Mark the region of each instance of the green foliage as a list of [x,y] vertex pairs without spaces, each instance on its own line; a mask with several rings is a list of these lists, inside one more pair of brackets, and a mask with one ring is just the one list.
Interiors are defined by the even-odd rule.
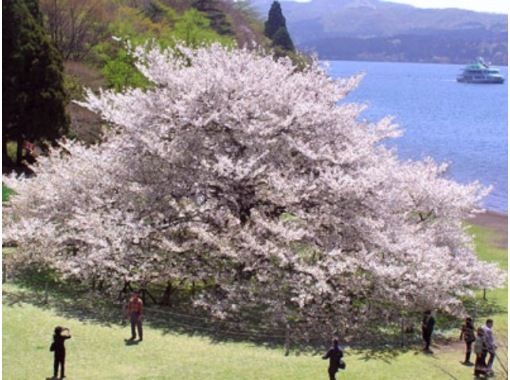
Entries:
[[16,157],[17,145],[15,142],[11,141],[8,141],[6,145],[6,154],[9,160],[14,161]]
[[34,141],[44,139],[54,140],[66,133],[69,125],[69,119],[64,108],[68,100],[64,86],[63,67],[61,56],[51,42],[42,24],[42,16],[39,10],[37,1],[30,0],[4,1],[2,7],[3,24],[2,28],[3,34],[3,136],[4,140],[14,140],[18,142],[17,165],[21,160],[21,149],[20,145],[23,140]]
[[210,20],[200,12],[194,9],[190,9],[182,15],[175,25],[172,35],[176,40],[183,41],[186,45],[194,47],[204,44],[210,44],[214,42],[219,42],[225,45],[230,45],[233,43],[231,38],[220,35],[210,28]]
[[157,22],[168,22],[172,23],[177,17],[177,12],[172,8],[162,2],[158,0],[152,0],[145,8],[145,13],[152,21]]
[[129,41],[132,47],[141,46],[153,40],[163,48],[174,46],[177,41],[182,42],[189,46],[196,47],[203,44],[218,42],[228,46],[233,44],[232,38],[220,35],[211,29],[209,19],[202,13],[195,9],[191,9],[179,15],[171,8],[159,1],[152,1],[143,12],[127,6],[122,6],[117,10],[118,15],[109,26],[109,34],[121,41],[111,39],[96,45],[93,49],[93,55],[96,65],[100,66],[107,83],[108,87],[120,91],[128,87],[146,88],[150,87],[150,82],[135,68],[133,60],[126,49],[125,42]]
[[121,91],[127,87],[147,88],[150,86],[150,82],[135,68],[133,59],[123,47],[116,50],[116,54],[112,59],[108,59],[102,70],[102,73],[106,79],[108,87],[112,88],[117,91]]
[[84,89],[75,76],[66,74],[64,76],[64,87],[67,94],[70,99],[77,100],[82,100],[84,96]]
[[301,71],[304,70],[309,67],[312,61],[311,57],[306,55],[303,53],[296,50],[292,51],[285,51],[286,55],[290,58],[297,70]]
[[2,202],[6,202],[9,200],[10,196],[13,192],[13,190],[3,184],[2,185]]
[[210,23],[210,27],[216,32],[221,35],[233,36],[232,24],[228,17],[221,11],[218,7],[217,1],[213,0],[195,0],[192,6],[201,12],[209,19]]

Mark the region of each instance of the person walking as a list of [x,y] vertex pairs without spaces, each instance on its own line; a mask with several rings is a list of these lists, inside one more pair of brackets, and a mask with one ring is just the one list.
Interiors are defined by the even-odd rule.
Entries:
[[329,366],[328,368],[329,380],[336,380],[335,376],[341,366],[341,359],[343,356],[343,351],[340,349],[338,339],[334,338],[332,341],[332,346],[322,358],[325,360],[329,359]]
[[[53,379],[59,379],[57,378],[59,366],[60,366],[61,379],[65,379],[65,355],[66,353],[64,344],[65,340],[70,339],[71,337],[69,329],[58,326],[54,329],[53,342],[49,350],[54,351],[54,374]],[[69,333],[65,335],[62,334],[65,330]]]
[[465,359],[463,364],[468,365],[472,365],[470,358],[472,350],[472,345],[476,338],[475,335],[475,329],[472,318],[467,317],[464,323],[461,328],[460,340],[464,340],[466,347]]
[[435,323],[435,320],[430,310],[428,310],[424,312],[424,316],[422,320],[422,337],[424,341],[424,347],[423,351],[427,353],[432,353],[431,349],[430,351],[431,339]]
[[485,361],[487,353],[487,345],[485,339],[484,329],[481,327],[477,329],[477,333],[474,345],[474,350],[476,357],[474,374],[477,379],[481,375],[486,375],[488,371],[487,370],[487,366]]
[[138,330],[139,341],[143,341],[143,330],[142,326],[143,314],[143,302],[139,296],[139,292],[135,290],[132,294],[127,305],[127,316],[130,320],[131,324],[131,338],[128,340],[132,341],[136,339],[136,330]]
[[487,319],[485,324],[482,328],[484,332],[485,341],[487,346],[487,350],[489,355],[489,360],[488,358],[487,367],[492,374],[493,370],[493,364],[495,359],[496,353],[496,348],[497,348],[495,340],[492,329],[493,325],[493,319]]

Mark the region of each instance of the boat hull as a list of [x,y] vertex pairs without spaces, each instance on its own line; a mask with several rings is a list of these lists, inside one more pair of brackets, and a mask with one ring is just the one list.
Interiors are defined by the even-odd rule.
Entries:
[[494,78],[475,79],[469,78],[457,78],[457,82],[463,83],[482,84],[503,84],[504,82],[504,78],[500,78],[496,77]]

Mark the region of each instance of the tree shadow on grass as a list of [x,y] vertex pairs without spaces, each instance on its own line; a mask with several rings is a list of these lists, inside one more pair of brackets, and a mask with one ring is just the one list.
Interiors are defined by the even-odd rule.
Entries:
[[29,304],[45,310],[52,310],[61,316],[75,319],[85,323],[89,322],[96,323],[110,327],[121,322],[122,316],[120,308],[116,308],[110,301],[103,298],[83,287],[78,284],[63,284],[54,280],[47,273],[33,272],[25,273],[16,280],[17,289],[13,292],[7,287],[3,287],[3,303],[9,306],[22,306],[23,303]]
[[[67,284],[65,289],[56,283],[48,287],[47,293],[39,287],[32,287],[24,283],[17,283],[18,287],[15,291],[4,288],[3,297],[4,304],[11,306],[29,304],[44,309],[54,311],[60,316],[77,320],[84,323],[94,323],[109,327],[129,327],[123,315],[121,303],[114,304],[109,300],[102,299],[98,294],[76,287],[70,292]],[[159,306],[145,307],[144,325],[159,330],[164,335],[183,335],[206,338],[213,343],[242,342],[275,349],[281,349],[284,353],[286,340],[283,330],[271,330],[262,326],[260,330],[255,331],[252,325],[248,328],[241,323],[237,325],[227,322],[217,321],[204,316],[189,314],[189,311]],[[389,363],[400,355],[414,349],[408,346],[401,349],[393,336],[392,344],[378,343],[370,345],[360,345],[355,343],[348,343],[348,347],[351,352],[361,355],[362,360],[382,360]],[[306,342],[290,341],[289,351],[298,355],[303,352],[317,355],[323,354],[329,342],[324,340],[316,340]],[[138,341],[125,341],[126,346],[137,345]]]
[[[129,326],[124,317],[123,308],[124,304],[112,302],[91,291],[74,287],[73,291],[69,291],[69,284],[64,287],[57,284],[50,284],[45,291],[44,286],[34,285],[22,281],[16,282],[17,288],[13,291],[5,286],[3,290],[3,301],[5,305],[10,306],[29,304],[45,310],[52,310],[62,317],[74,319],[84,323],[94,323],[109,327],[115,326],[124,327]],[[208,338],[213,342],[250,342],[257,345],[263,345],[269,347],[282,347],[284,342],[282,337],[275,335],[270,335],[271,330],[264,333],[246,330],[241,326],[237,327],[216,321],[203,316],[191,315],[188,311],[171,309],[167,307],[152,306],[145,308],[144,325],[160,330],[164,334],[184,334],[190,336],[198,336]]]
[[391,346],[383,347],[385,346],[373,347],[360,347],[351,352],[359,355],[360,360],[366,361],[375,360],[384,362],[389,364],[399,356],[413,350],[413,347],[399,347]]
[[[199,314],[188,305],[188,307],[179,307],[151,306],[145,308],[144,324],[160,331],[163,335],[176,334],[206,338],[213,343],[238,342],[251,343],[258,346],[286,350],[298,355],[302,352],[322,355],[327,347],[328,339],[319,338],[307,341],[287,340],[284,330],[271,327],[262,320],[224,321],[219,321],[207,315]],[[54,311],[60,316],[77,320],[84,323],[94,323],[109,327],[128,327],[123,314],[123,303],[115,303],[98,293],[77,284],[63,284],[39,275],[33,276],[25,276],[17,278],[15,291],[4,286],[3,302],[9,306],[28,304],[44,309]],[[408,344],[414,342],[412,337],[406,337],[406,348],[399,347],[399,337],[388,334],[369,344],[362,345],[352,342],[345,343],[348,347],[361,355],[363,360],[377,359],[389,362],[412,349]]]

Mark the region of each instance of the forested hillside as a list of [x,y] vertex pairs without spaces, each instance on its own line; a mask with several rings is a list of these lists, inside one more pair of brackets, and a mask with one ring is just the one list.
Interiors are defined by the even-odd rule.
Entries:
[[[126,47],[127,40],[133,47],[154,41],[162,46],[170,46],[179,40],[192,47],[219,41],[222,45],[253,46],[268,46],[268,40],[263,34],[263,21],[250,7],[248,2],[235,2],[228,0],[115,0],[40,0],[39,4],[44,17],[44,24],[52,41],[64,58],[66,87],[71,99],[80,99],[83,95],[83,87],[95,88],[104,87],[121,90],[127,87],[146,87],[150,85],[147,81],[136,69]],[[71,118],[70,136],[92,143],[100,137],[101,122],[95,115],[71,102],[68,107]]]

